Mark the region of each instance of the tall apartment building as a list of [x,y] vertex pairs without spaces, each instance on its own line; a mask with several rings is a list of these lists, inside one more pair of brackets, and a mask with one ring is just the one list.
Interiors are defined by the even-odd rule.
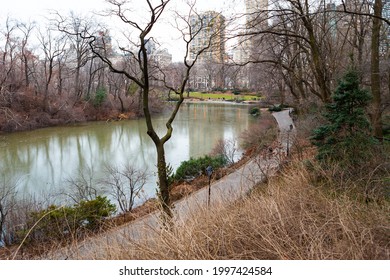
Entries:
[[172,62],[172,54],[168,51],[169,50],[165,48],[163,49],[159,49],[155,51],[152,55],[152,58],[161,66],[167,66],[171,64]]
[[[383,4],[383,8],[382,15],[385,19],[390,20],[390,0],[384,0]],[[390,40],[390,29],[389,25],[385,24],[384,25],[385,31],[387,34],[387,39]]]
[[258,37],[253,35],[253,34],[267,27],[268,9],[268,0],[245,0],[246,12],[245,27],[238,38],[238,43],[234,51],[234,61],[237,63],[244,63],[251,59],[253,49],[256,45],[256,38]]
[[246,22],[247,28],[258,28],[262,26],[267,25],[268,11],[267,13],[268,5],[268,0],[245,0],[246,10]]
[[156,63],[160,66],[166,66],[172,63],[172,55],[166,48],[162,49],[158,47],[160,46],[152,39],[154,38],[147,38],[145,44],[146,51],[149,57],[150,61],[154,61],[154,63]]
[[389,20],[390,18],[390,0],[384,0],[383,3],[383,17]]
[[190,21],[191,26],[193,34],[197,33],[190,45],[189,54],[189,59],[194,60],[199,52],[201,50],[209,45],[211,46],[198,57],[198,62],[210,62],[223,63],[225,56],[225,17],[221,14],[214,11],[208,11],[203,13],[196,15],[191,16]]

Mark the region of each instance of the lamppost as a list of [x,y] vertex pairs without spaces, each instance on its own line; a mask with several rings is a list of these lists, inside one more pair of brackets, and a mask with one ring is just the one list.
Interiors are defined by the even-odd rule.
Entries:
[[287,148],[286,153],[288,157],[290,154],[289,139],[290,141],[290,133],[291,133],[293,129],[293,125],[291,124],[290,123],[289,130],[287,132]]
[[211,189],[211,178],[213,171],[212,165],[211,167],[210,165],[206,168],[206,172],[208,176],[209,180],[208,196],[208,202],[207,204],[209,208],[210,205]]

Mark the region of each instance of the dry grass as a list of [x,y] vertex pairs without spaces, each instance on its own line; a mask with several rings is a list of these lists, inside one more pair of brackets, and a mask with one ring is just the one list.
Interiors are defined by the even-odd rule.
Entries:
[[276,177],[270,179],[267,184],[261,185],[246,198],[229,206],[220,206],[210,212],[203,209],[183,224],[170,231],[157,232],[145,229],[149,233],[135,242],[128,239],[101,245],[99,256],[93,253],[87,258],[120,259],[285,259],[390,259],[390,206],[388,201],[366,203],[353,199],[345,193],[339,193],[337,196],[313,184],[312,174],[299,160],[289,165]]

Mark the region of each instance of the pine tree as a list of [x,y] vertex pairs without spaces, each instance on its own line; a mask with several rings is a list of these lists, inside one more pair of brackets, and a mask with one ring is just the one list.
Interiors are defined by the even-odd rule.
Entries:
[[368,150],[374,145],[375,141],[370,132],[370,124],[365,112],[365,110],[371,100],[371,96],[368,91],[360,88],[358,75],[356,71],[351,68],[345,75],[339,83],[337,88],[332,96],[332,102],[326,106],[326,112],[323,116],[327,119],[327,124],[321,126],[313,131],[312,141],[318,148],[318,159],[326,161],[329,160],[347,163],[357,164],[369,156]]

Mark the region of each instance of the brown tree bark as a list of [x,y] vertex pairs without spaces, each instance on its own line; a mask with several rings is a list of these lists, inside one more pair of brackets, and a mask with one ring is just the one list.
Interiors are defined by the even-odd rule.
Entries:
[[373,133],[376,138],[381,140],[383,139],[382,120],[381,84],[379,59],[380,55],[380,41],[381,19],[383,5],[382,4],[382,0],[375,0],[374,7],[374,14],[372,26],[371,54],[371,92],[373,97],[372,108],[373,106],[372,119]]

